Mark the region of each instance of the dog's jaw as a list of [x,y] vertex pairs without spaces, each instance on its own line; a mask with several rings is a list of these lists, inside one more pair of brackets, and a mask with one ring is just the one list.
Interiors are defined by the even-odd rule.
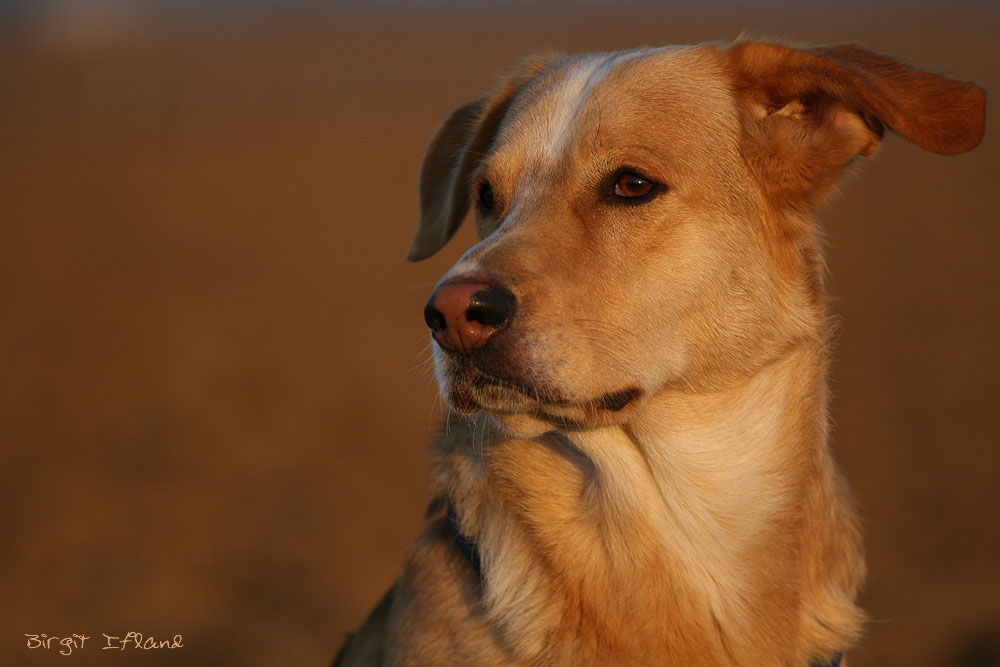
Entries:
[[[435,353],[435,362],[441,395],[446,397],[452,409],[463,415],[470,416],[480,411],[492,414],[501,425],[511,424],[508,430],[513,437],[532,437],[524,433],[538,434],[553,429],[569,429],[594,428],[623,423],[634,415],[637,408],[645,400],[646,394],[642,389],[632,386],[606,392],[594,397],[568,397],[552,387],[545,379],[533,381],[522,376],[505,377],[478,369],[475,361],[463,355],[450,354],[439,349]],[[514,360],[510,364],[511,369],[520,369],[521,365]],[[518,424],[531,424],[527,431]]]
[[491,417],[514,438],[525,439],[532,439],[551,432],[577,431],[622,424],[634,415],[641,399],[639,390],[632,389],[619,392],[615,392],[581,405],[542,407],[531,412],[490,413]]
[[534,440],[553,430],[551,422],[528,413],[503,414],[489,414],[490,418],[511,438],[525,440]]

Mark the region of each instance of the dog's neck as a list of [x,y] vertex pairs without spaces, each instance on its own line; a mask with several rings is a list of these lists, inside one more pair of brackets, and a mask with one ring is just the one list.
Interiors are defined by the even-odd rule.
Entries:
[[[594,463],[597,470],[619,468],[618,474],[598,475],[595,484],[600,488],[606,507],[630,507],[643,514],[661,540],[657,545],[669,554],[676,571],[686,572],[715,616],[738,623],[747,603],[760,596],[761,567],[788,571],[796,567],[797,535],[806,495],[813,484],[822,484],[819,462],[827,459],[822,378],[816,376],[818,349],[802,345],[737,386],[711,393],[665,390],[650,400],[632,422],[622,427],[581,433],[572,439]],[[787,542],[788,563],[755,563],[755,550],[773,556],[775,542]],[[644,508],[638,503],[657,498],[657,504]]]
[[[822,365],[817,347],[802,344],[760,370],[756,375],[731,388],[711,393],[665,390],[648,402],[638,417],[620,430],[648,468],[649,483],[655,485],[662,503],[655,514],[670,548],[693,567],[716,573],[704,581],[714,581],[720,572],[734,574],[744,570],[739,565],[777,518],[795,514],[810,486],[821,481],[820,462],[829,460],[827,451],[824,379],[818,373]],[[721,598],[732,600],[743,585],[738,580],[716,581]],[[599,456],[589,438],[580,438],[580,447]],[[758,573],[747,573],[754,580]]]
[[[548,432],[532,439],[512,439],[482,417],[470,428],[475,451],[469,451],[469,433],[445,437],[438,449],[438,489],[456,504],[461,529],[477,541],[483,560],[485,610],[504,625],[505,635],[527,656],[542,656],[571,617],[576,619],[573,633],[593,627],[595,645],[600,643],[602,624],[635,622],[634,618],[679,619],[667,640],[658,626],[632,628],[635,637],[646,631],[687,665],[720,664],[744,653],[739,642],[750,642],[756,657],[771,643],[774,657],[800,653],[804,663],[843,648],[860,621],[852,602],[860,573],[858,540],[827,447],[823,350],[817,342],[796,346],[740,384],[709,394],[667,389],[650,399],[627,424],[596,429]],[[810,521],[812,512],[834,512],[836,521]],[[589,617],[589,600],[601,600],[601,617]],[[455,464],[478,471],[475,475],[448,474]],[[823,534],[805,534],[817,526],[830,526]],[[600,551],[580,550],[580,545],[601,545]],[[525,590],[533,591],[531,606],[526,606]],[[456,487],[456,479],[474,480]]]

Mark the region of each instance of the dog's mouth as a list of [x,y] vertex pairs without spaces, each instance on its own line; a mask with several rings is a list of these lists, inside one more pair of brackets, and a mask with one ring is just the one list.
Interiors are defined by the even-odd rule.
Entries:
[[448,373],[448,399],[455,410],[464,414],[472,414],[482,409],[500,415],[528,414],[549,422],[569,426],[590,426],[619,421],[630,408],[640,402],[643,392],[636,386],[606,393],[592,399],[577,399],[568,397],[544,384],[528,383],[491,371],[487,371],[471,363],[466,363]]

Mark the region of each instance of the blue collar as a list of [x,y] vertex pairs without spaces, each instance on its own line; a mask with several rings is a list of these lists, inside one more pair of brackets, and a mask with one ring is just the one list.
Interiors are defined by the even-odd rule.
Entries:
[[[447,507],[446,518],[448,529],[460,551],[477,575],[482,577],[481,564],[481,558],[475,542],[467,536],[461,532],[458,525],[456,511],[453,504],[449,503]],[[812,662],[809,667],[840,667],[843,657],[843,653],[836,653],[829,662]]]

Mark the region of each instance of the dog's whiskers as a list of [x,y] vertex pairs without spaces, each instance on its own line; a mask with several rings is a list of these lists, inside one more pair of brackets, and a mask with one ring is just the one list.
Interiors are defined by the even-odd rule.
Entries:
[[[485,450],[486,420],[485,416],[480,416],[477,421],[480,426],[479,447],[478,446],[480,460],[484,471],[486,470],[487,466],[485,455]],[[475,426],[473,432],[473,449],[476,450],[475,439]]]

